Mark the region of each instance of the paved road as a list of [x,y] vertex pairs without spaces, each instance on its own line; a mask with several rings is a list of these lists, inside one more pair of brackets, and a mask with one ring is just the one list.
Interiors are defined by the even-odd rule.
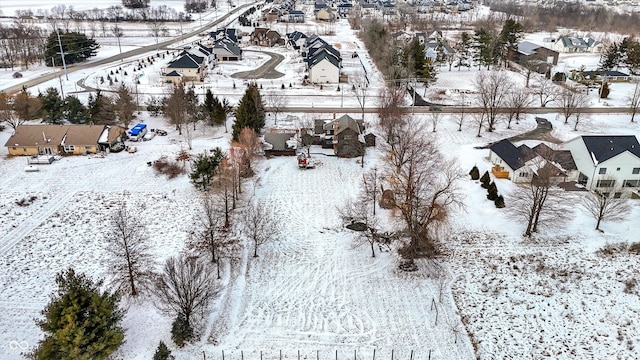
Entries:
[[254,52],[263,53],[269,55],[270,59],[264,64],[260,67],[254,70],[239,72],[235,73],[231,75],[232,78],[247,79],[276,79],[281,77],[285,74],[275,70],[275,67],[279,64],[284,60],[284,56],[276,53],[264,51],[251,51]]
[[[160,48],[163,48],[177,42],[185,40],[222,23],[238,12],[257,3],[258,2],[254,2],[237,7],[225,15],[200,27],[195,30],[159,43],[146,46],[109,57],[104,59],[75,64],[67,66],[67,73],[71,73],[77,71],[119,61],[131,57],[136,56],[155,51]],[[32,87],[64,75],[64,70],[59,70],[42,76],[36,79],[29,80],[5,89],[5,93],[12,94],[18,92],[25,87]]]

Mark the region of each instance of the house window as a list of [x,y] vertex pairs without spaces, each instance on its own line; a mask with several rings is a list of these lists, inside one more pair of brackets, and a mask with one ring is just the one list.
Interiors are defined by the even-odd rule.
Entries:
[[632,170],[632,174],[640,174],[640,168],[633,168]]
[[353,136],[352,138],[352,135],[344,135],[343,138],[343,140],[352,140]]
[[620,192],[615,192],[613,198],[617,199],[621,198],[622,193]]
[[529,173],[527,172],[521,172],[520,175],[520,177],[529,177]]
[[606,168],[600,168],[599,170],[599,174],[606,174]]
[[615,180],[598,180],[596,186],[599,187],[613,187],[615,184]]
[[65,152],[71,152],[75,151],[75,146],[73,145],[64,145],[64,147],[63,147]]
[[624,187],[640,187],[640,180],[624,180]]

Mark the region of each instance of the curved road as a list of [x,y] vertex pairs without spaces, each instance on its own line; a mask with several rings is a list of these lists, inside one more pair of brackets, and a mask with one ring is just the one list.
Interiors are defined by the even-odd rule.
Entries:
[[264,64],[258,68],[254,70],[239,72],[235,73],[230,76],[233,78],[246,79],[246,80],[259,78],[262,79],[276,79],[281,77],[285,74],[275,70],[275,67],[279,64],[284,60],[284,56],[276,53],[264,51],[246,51],[249,52],[253,52],[264,53],[270,56],[270,59]]
[[[158,49],[186,39],[190,37],[195,36],[204,31],[223,22],[236,13],[246,8],[254,5],[259,2],[253,2],[235,8],[220,18],[210,22],[192,31],[159,43],[146,46],[106,58],[104,59],[71,65],[67,67],[67,73],[69,73],[97,66],[119,61],[125,58],[141,55],[145,53],[155,51]],[[64,74],[64,70],[57,71],[43,75],[39,78],[30,80],[10,87],[4,90],[8,94],[13,94],[23,89],[23,87],[31,87],[56,78]]]

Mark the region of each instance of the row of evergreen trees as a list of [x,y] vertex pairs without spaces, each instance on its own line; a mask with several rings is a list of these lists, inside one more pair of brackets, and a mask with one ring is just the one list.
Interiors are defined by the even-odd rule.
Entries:
[[499,195],[497,187],[494,181],[491,181],[489,173],[487,171],[480,177],[478,168],[475,165],[471,170],[469,174],[472,180],[480,180],[481,187],[487,189],[487,199],[494,202],[495,208],[504,208],[505,206],[503,195]]

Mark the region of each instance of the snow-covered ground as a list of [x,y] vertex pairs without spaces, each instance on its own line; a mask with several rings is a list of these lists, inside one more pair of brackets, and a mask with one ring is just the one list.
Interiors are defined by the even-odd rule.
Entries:
[[[354,234],[343,227],[335,209],[356,193],[362,172],[379,165],[380,150],[368,151],[363,169],[357,160],[339,159],[314,148],[317,169],[299,171],[293,158],[260,159],[255,165],[257,175],[245,184],[244,199],[265,203],[278,214],[280,235],[277,242],[261,247],[260,258],[251,258],[249,242],[242,256],[223,268],[224,289],[202,321],[199,341],[180,350],[172,349],[178,360],[222,356],[275,359],[280,358],[316,358],[355,358],[390,357],[457,359],[547,358],[562,359],[631,359],[640,357],[640,301],[637,288],[625,293],[626,282],[639,276],[637,255],[600,256],[596,251],[606,244],[638,241],[640,205],[636,202],[626,222],[602,224],[603,233],[593,231],[594,222],[576,206],[572,221],[561,228],[547,230],[532,240],[522,239],[523,226],[508,217],[513,184],[506,180],[495,181],[508,207],[496,210],[476,183],[466,180],[461,183],[467,209],[455,215],[454,231],[445,244],[448,256],[438,261],[448,271],[434,275],[432,262],[419,262],[420,271],[413,273],[398,272],[396,252],[382,252],[372,259],[367,248],[355,247]],[[122,201],[137,209],[136,219],[147,225],[158,270],[166,257],[182,251],[194,224],[198,193],[184,176],[171,180],[156,175],[147,163],[164,155],[173,158],[187,143],[160,118],[153,118],[144,112],[137,118],[152,127],[170,130],[168,136],[137,144],[139,152],[110,154],[105,158],[88,156],[66,157],[33,173],[24,172],[25,158],[9,158],[5,147],[0,152],[0,359],[17,359],[42,336],[34,321],[55,287],[54,274],[71,266],[96,278],[108,277],[103,239],[111,209]],[[446,155],[466,172],[477,164],[482,173],[489,168],[488,151],[474,148],[536,127],[530,114],[508,131],[502,123],[496,131],[478,138],[470,119],[460,133],[450,117],[444,114],[434,135]],[[118,359],[150,359],[160,339],[170,344],[170,318],[158,312],[148,298],[128,304],[126,342],[114,357]],[[285,85],[291,106],[301,105],[357,107],[357,101],[347,92],[301,86],[297,54],[284,49],[272,48],[287,59],[277,70],[285,74],[281,80],[258,80],[266,94]],[[640,134],[639,124],[631,124],[627,115],[587,115],[576,132],[554,114],[549,114],[554,136],[564,141],[580,134]],[[245,89],[231,74],[260,66],[267,57],[251,52],[240,65],[221,65],[198,90],[203,93],[207,88],[236,102]],[[80,79],[88,86],[100,85],[96,78],[116,70],[132,79],[134,61],[71,74],[63,83],[65,92],[74,92]],[[195,134],[193,154],[217,147],[228,148],[229,136],[223,129],[199,128]],[[469,88],[476,71],[442,69],[436,86],[451,92]],[[141,95],[160,95],[166,91],[158,76],[163,60],[146,67],[138,85]],[[342,22],[325,39],[348,50],[363,46]],[[295,127],[301,118],[329,118],[331,114],[280,114],[278,127]],[[613,83],[610,102],[620,107],[626,90]],[[11,134],[9,130],[0,133],[0,144],[4,144]],[[430,122],[429,115],[414,115],[414,121]],[[383,84],[379,77],[374,80],[372,93]],[[59,86],[58,79],[39,87]],[[0,82],[4,87],[5,72],[0,72]],[[394,214],[382,211],[381,216],[391,218]],[[17,205],[23,199],[31,204]]]

